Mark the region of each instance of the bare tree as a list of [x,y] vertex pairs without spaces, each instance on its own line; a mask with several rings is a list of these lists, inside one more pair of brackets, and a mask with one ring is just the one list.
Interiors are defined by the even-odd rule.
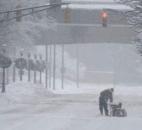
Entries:
[[138,51],[140,54],[141,56],[142,54],[142,1],[140,0],[119,0],[120,3],[128,5],[133,9],[125,13],[126,17],[127,17],[128,21],[129,24],[133,25],[134,30],[137,32],[138,32],[138,36],[137,36],[135,41],[136,43],[136,47]]

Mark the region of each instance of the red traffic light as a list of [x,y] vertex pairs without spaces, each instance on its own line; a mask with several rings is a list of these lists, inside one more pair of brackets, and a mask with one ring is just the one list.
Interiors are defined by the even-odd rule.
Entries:
[[106,11],[102,11],[101,16],[103,18],[107,18],[108,17],[108,13]]
[[107,27],[107,25],[108,13],[106,11],[102,11],[101,14],[102,25],[103,27]]

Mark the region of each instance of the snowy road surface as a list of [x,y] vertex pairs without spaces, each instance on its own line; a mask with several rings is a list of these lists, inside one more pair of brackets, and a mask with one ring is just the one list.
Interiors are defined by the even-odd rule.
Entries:
[[90,94],[72,94],[68,95],[58,95],[54,96],[51,98],[41,98],[40,101],[32,103],[23,104],[11,103],[7,105],[6,104],[0,107],[0,130],[107,130],[132,130],[136,129],[137,130],[141,130],[142,128],[142,109],[141,104],[137,103],[141,100],[139,100],[134,104],[136,105],[130,105],[128,101],[128,104],[124,107],[127,107],[128,113],[129,116],[125,118],[121,118],[105,117],[99,115],[98,107],[97,103],[97,99],[96,95]]

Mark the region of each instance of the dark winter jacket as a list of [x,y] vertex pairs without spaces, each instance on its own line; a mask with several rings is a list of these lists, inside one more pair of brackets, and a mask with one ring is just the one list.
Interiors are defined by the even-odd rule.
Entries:
[[113,102],[113,93],[110,89],[106,89],[108,90],[105,90],[100,93],[100,97],[98,98],[100,98],[100,102],[104,103],[109,101],[110,99],[110,102]]

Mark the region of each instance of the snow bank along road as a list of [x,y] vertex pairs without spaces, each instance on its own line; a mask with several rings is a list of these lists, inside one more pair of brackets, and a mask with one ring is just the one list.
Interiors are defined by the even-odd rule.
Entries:
[[122,96],[116,95],[116,99],[123,100],[124,104],[125,102],[125,107],[128,111],[128,117],[124,118],[105,117],[99,115],[98,106],[98,96],[94,94],[75,94],[65,95],[61,94],[63,95],[56,95],[46,98],[40,97],[42,98],[37,100],[35,97],[36,102],[30,103],[21,103],[23,104],[15,103],[3,104],[0,108],[0,130],[107,130],[132,130],[136,129],[137,130],[141,130],[142,128],[142,101],[141,103],[142,96],[139,95],[135,96],[130,95],[124,96]]

